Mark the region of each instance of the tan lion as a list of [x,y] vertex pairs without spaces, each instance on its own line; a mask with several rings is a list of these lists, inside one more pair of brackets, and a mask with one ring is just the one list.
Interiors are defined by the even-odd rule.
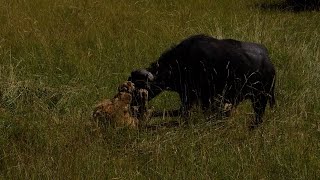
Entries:
[[[114,97],[113,99],[106,99],[99,103],[95,106],[93,114],[93,118],[99,123],[101,123],[105,126],[120,127],[127,127],[137,129],[139,125],[139,121],[136,114],[140,114],[144,114],[146,109],[145,107],[148,97],[148,91],[144,89],[136,90],[133,83],[129,81],[127,81],[120,85],[118,89],[118,93]],[[142,106],[142,112],[140,108],[135,108],[131,107],[130,105],[133,99],[133,96],[139,96],[139,99],[145,100]],[[139,109],[139,112],[135,112],[137,109]],[[145,117],[144,115],[141,117]]]

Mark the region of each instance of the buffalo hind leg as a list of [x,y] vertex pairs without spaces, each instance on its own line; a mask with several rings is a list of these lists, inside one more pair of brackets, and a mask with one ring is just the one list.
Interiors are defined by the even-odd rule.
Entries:
[[249,128],[252,129],[253,129],[258,126],[258,125],[262,123],[262,118],[264,114],[267,103],[267,97],[263,95],[259,95],[259,96],[254,97],[251,99],[254,111],[255,117],[254,121],[251,124]]

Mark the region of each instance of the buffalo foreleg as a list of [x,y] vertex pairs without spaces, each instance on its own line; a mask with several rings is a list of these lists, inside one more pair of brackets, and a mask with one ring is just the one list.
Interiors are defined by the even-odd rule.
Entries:
[[256,97],[251,99],[255,115],[255,118],[253,122],[251,123],[250,128],[251,129],[253,129],[263,122],[262,118],[264,114],[267,102],[267,97],[265,95],[261,94],[257,96]]

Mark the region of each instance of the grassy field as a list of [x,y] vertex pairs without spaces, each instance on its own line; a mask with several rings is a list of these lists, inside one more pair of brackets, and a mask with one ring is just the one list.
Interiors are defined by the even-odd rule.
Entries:
[[[278,10],[276,0],[202,0],[198,1],[184,0],[157,0],[153,1],[143,0],[130,1],[120,0],[97,1],[79,0],[0,0],[0,179],[164,179],[320,179],[320,13],[311,11],[295,13],[288,10]],[[164,50],[192,34],[205,33],[218,38],[231,38],[262,43],[267,46],[277,71],[276,95],[277,105],[275,109],[267,109],[263,125],[254,131],[249,132],[247,126],[252,117],[252,110],[249,103],[242,103],[230,118],[205,121],[201,113],[195,111],[191,118],[192,124],[187,127],[160,128],[156,130],[143,129],[139,131],[120,129],[108,129],[103,132],[95,132],[90,125],[92,108],[96,102],[106,97],[111,98],[116,92],[117,85],[126,80],[133,69],[145,67],[157,59]],[[180,102],[175,93],[164,93],[150,103],[157,109],[177,108]],[[171,118],[164,118],[160,121],[169,121]]]

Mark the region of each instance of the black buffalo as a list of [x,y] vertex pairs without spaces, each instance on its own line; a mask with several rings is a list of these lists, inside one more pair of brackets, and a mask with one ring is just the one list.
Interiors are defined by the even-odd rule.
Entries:
[[136,70],[132,72],[128,80],[134,82],[137,88],[146,88],[149,92],[149,100],[153,98],[163,91],[168,90],[177,92],[180,97],[182,105],[180,111],[183,115],[187,115],[192,106],[199,103],[203,110],[213,110],[217,108],[217,104],[231,104],[234,108],[242,101],[246,99],[250,99],[252,103],[255,114],[255,120],[252,124],[253,128],[262,122],[262,118],[268,101],[272,108],[275,103],[274,91],[275,85],[275,69],[269,58],[267,48],[260,44],[247,42],[243,42],[231,39],[218,39],[205,35],[196,35],[190,37],[163,53],[157,61],[151,64],[151,66],[145,69]]

